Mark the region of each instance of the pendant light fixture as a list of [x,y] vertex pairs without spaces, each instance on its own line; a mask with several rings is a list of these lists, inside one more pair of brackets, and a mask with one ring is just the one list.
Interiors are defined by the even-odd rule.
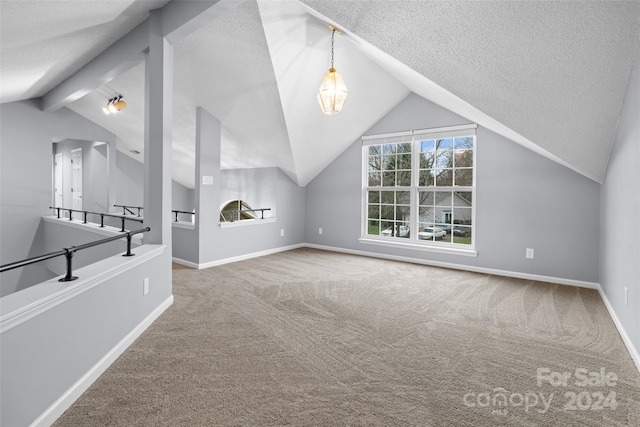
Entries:
[[124,97],[121,95],[116,96],[116,97],[109,99],[107,105],[102,108],[105,114],[116,113],[122,110],[126,107],[127,103],[122,99]]
[[348,92],[347,88],[341,76],[334,67],[334,37],[336,32],[340,34],[340,31],[332,25],[328,25],[332,32],[331,39],[331,66],[326,74],[325,74],[320,87],[318,91],[317,98],[324,114],[331,115],[339,114],[345,102]]

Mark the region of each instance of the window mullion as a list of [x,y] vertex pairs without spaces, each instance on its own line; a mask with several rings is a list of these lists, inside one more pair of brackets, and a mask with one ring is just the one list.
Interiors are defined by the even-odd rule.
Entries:
[[420,160],[419,145],[413,137],[412,142],[412,165],[411,174],[410,209],[411,221],[410,230],[413,230],[410,234],[412,240],[417,240],[418,230],[418,215],[419,211],[418,206],[418,199],[419,201],[418,192],[419,178]]

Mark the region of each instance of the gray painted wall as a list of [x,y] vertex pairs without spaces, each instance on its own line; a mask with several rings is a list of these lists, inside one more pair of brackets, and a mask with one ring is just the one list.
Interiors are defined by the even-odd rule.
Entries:
[[[120,205],[135,206],[143,206],[144,182],[144,164],[127,155],[117,151],[116,158],[116,180],[117,184],[116,189],[116,204]],[[177,182],[172,180],[172,209],[189,211],[193,210],[195,206],[194,199],[194,190],[186,187]]]
[[142,163],[118,151],[116,155],[116,171],[117,192],[115,204],[131,206],[143,206],[144,176],[144,168]]
[[[42,253],[48,253],[58,251],[63,248],[68,248],[113,236],[119,234],[115,232],[105,233],[100,233],[95,229],[80,226],[77,224],[70,224],[64,220],[54,222],[43,220],[40,226]],[[126,252],[126,239],[121,239],[80,251],[74,254],[73,259],[73,271],[114,255]],[[66,266],[65,257],[58,257],[43,262],[44,266],[56,275],[62,275],[66,273]],[[132,248],[139,246],[132,240]],[[141,226],[135,228],[142,228],[142,224]],[[20,287],[23,288],[22,282]]]
[[[300,187],[278,168],[269,168],[220,170],[220,127],[218,121],[200,107],[197,112],[196,163],[196,187],[198,216],[194,230],[173,227],[173,257],[196,264],[205,264],[226,259],[303,243],[304,239],[305,207],[306,190]],[[244,200],[254,208],[269,207],[273,209],[264,217],[278,217],[276,222],[225,228],[219,228],[219,212],[222,204],[237,198]],[[202,185],[202,176],[213,176],[214,186]],[[279,235],[284,228],[284,236]]]
[[199,263],[198,233],[195,228],[186,228],[172,227],[172,257],[195,264]]
[[[0,132],[0,262],[3,264],[41,254],[31,252],[37,250],[36,234],[42,216],[51,214],[49,207],[52,203],[53,173],[52,141],[57,140],[72,139],[94,141],[104,141],[115,145],[115,135],[66,108],[53,113],[42,112],[36,100],[30,100],[4,104],[0,104],[0,114],[2,121]],[[18,269],[2,273],[2,294],[6,294],[4,288],[15,289],[22,274],[29,274],[27,270]],[[27,277],[27,282],[32,281]]]
[[[195,197],[194,190],[186,187],[176,181],[172,180],[172,209],[190,212],[194,210],[195,206]],[[180,220],[188,220],[189,216],[180,216]]]
[[[637,352],[640,349],[640,191],[640,52],[638,52],[626,94],[615,141],[610,157],[605,181],[602,186],[600,203],[601,215],[600,231],[601,235],[600,268],[600,285],[635,347]],[[624,302],[624,287],[628,288],[628,307]]]
[[232,200],[241,199],[254,209],[267,208],[271,208],[271,211],[265,212],[265,217],[277,217],[277,173],[276,168],[258,168],[254,169],[242,169],[222,170],[220,181],[220,207]]
[[[598,282],[599,212],[600,185],[483,128],[477,128],[477,174],[476,243],[477,257],[471,257],[370,245],[359,243],[361,215],[362,171],[361,142],[357,141],[306,187],[306,242],[326,246],[434,261],[591,282]],[[412,94],[368,131],[367,135],[463,124],[470,122],[416,95]],[[535,260],[524,259],[526,247],[535,248]],[[318,227],[323,227],[323,235],[318,234]]]
[[[0,279],[0,298],[10,294],[29,287],[33,285],[50,279],[56,276],[56,273],[49,269],[47,263],[41,262],[17,269],[8,271],[1,274]],[[35,257],[45,252],[39,249],[44,247],[43,239],[44,233],[43,231],[44,223],[41,218],[34,236],[33,245],[28,257]],[[7,263],[13,261],[17,261],[18,259],[7,260]],[[14,280],[5,280],[6,277]]]
[[[200,263],[206,263],[287,246],[304,243],[305,231],[305,200],[306,190],[295,183],[283,172],[277,168],[266,168],[261,170],[261,174],[273,175],[275,183],[275,203],[269,204],[275,211],[277,206],[277,222],[227,228],[221,228],[217,225],[219,221],[219,208],[221,201],[213,204],[218,207],[217,216],[213,215],[216,226],[212,230],[212,235],[205,241],[209,243],[205,246],[201,246]],[[250,169],[239,170],[256,177],[255,171]],[[285,230],[285,236],[280,236],[281,228]]]
[[[95,286],[90,289],[3,333],[1,337],[0,358],[0,387],[2,391],[0,398],[0,426],[28,426],[39,416],[128,334],[171,295],[171,284],[164,278],[171,273],[168,249],[165,253]],[[108,268],[100,264],[113,266],[112,262],[108,259],[87,268],[100,271]],[[145,277],[149,278],[150,290],[148,295],[143,296],[142,284]],[[78,274],[82,276],[93,276],[80,270]],[[46,282],[36,286],[47,286]]]

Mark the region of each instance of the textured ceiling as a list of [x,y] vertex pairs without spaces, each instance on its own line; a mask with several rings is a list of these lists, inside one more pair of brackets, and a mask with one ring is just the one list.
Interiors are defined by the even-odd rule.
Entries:
[[[597,181],[603,181],[632,65],[638,48],[640,27],[640,1],[426,1],[422,0],[386,2],[382,1],[302,0],[306,4],[425,77],[569,164],[572,168]],[[419,87],[411,87],[418,94]]]
[[146,0],[142,1],[126,0],[84,0],[80,1],[58,0],[1,0],[0,8],[0,103],[39,97],[45,94],[74,73],[96,56],[146,19],[149,11],[164,6],[170,0]]
[[[380,0],[360,1],[328,0],[247,1],[175,44],[174,142],[173,175],[176,180],[191,188],[194,183],[195,107],[202,106],[222,122],[222,167],[227,168],[278,166],[300,185],[305,185],[364,132],[412,91],[596,180],[603,180],[626,87],[640,39],[640,1],[553,1],[549,2]],[[142,21],[151,9],[161,6],[167,1],[5,1],[0,2],[1,22],[0,101],[5,102],[41,96]],[[117,134],[119,150],[133,156],[129,150],[143,150],[144,65],[137,66],[69,107]],[[330,32],[325,23],[332,22],[345,31],[336,37],[336,68],[342,73],[351,92],[341,115],[322,116],[314,94],[329,63]],[[130,105],[121,115],[104,116],[99,109],[115,93],[123,93]]]

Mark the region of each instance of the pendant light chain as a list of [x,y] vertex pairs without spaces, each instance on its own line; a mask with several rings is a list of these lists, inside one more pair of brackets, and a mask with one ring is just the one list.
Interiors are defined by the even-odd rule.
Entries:
[[331,47],[331,67],[333,70],[334,66],[334,38],[336,30],[335,28],[332,28]]
[[334,69],[334,48],[335,32],[340,33],[341,31],[332,25],[328,25],[332,32],[331,37],[331,67],[325,74],[316,97],[324,114],[331,115],[339,114],[348,94],[348,90],[340,74]]

